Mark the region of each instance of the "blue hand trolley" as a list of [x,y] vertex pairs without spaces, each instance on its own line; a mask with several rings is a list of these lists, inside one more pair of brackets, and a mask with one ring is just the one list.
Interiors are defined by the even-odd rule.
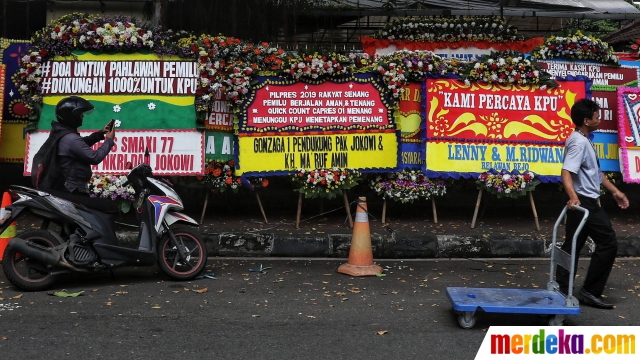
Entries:
[[[589,211],[579,206],[573,207],[585,213],[572,240],[572,250],[571,255],[556,247],[558,228],[569,207],[565,206],[554,226],[551,252],[550,277],[546,290],[540,289],[473,288],[463,287],[447,287],[446,292],[454,310],[458,315],[458,323],[462,328],[469,329],[475,325],[475,312],[479,308],[488,313],[504,313],[549,315],[549,326],[560,326],[567,315],[580,315],[579,301],[573,296],[574,266],[576,259],[576,240],[588,217]],[[570,274],[568,293],[566,297],[559,290],[559,286],[554,278],[557,264],[568,270]]]

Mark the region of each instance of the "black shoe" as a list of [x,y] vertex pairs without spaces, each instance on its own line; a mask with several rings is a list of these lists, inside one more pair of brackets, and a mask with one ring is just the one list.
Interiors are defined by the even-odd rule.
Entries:
[[614,305],[603,301],[602,297],[595,296],[587,292],[582,288],[579,293],[579,298],[580,302],[586,305],[598,308],[605,309],[613,309]]

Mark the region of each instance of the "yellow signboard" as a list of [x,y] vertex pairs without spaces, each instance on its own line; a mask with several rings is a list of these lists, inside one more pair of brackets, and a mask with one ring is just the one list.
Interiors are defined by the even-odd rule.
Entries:
[[269,172],[292,171],[300,169],[339,168],[371,169],[378,168],[392,168],[396,166],[398,154],[398,144],[396,132],[369,132],[365,133],[313,135],[244,136],[240,133],[239,140],[239,152],[242,156],[241,172]]

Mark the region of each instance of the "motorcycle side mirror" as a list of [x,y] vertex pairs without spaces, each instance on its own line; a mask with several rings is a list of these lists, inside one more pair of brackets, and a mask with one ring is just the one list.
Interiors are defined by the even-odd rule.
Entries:
[[127,162],[125,165],[125,169],[127,170],[131,170],[133,167],[132,163],[131,162]]

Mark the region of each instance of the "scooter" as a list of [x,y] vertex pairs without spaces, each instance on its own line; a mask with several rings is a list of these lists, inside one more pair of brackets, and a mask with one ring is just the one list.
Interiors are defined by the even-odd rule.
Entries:
[[[11,205],[6,208],[10,213],[9,218],[0,221],[0,234],[14,221],[27,213],[43,220],[41,229],[27,230],[10,240],[4,252],[2,262],[5,275],[11,284],[25,291],[40,291],[51,287],[63,274],[77,272],[92,272],[128,266],[151,266],[157,263],[162,271],[174,280],[189,280],[198,276],[206,266],[207,260],[206,246],[198,233],[188,228],[174,228],[175,224],[199,225],[196,221],[179,211],[183,210],[183,204],[180,198],[168,183],[154,178],[149,164],[141,163],[131,170],[127,177],[127,183],[133,187],[137,196],[135,207],[139,224],[137,248],[124,246],[118,242],[113,215],[91,208],[91,201],[80,203],[62,193],[53,194],[22,186],[13,186],[9,192],[13,200]],[[59,231],[48,230],[51,223],[56,224]]]

